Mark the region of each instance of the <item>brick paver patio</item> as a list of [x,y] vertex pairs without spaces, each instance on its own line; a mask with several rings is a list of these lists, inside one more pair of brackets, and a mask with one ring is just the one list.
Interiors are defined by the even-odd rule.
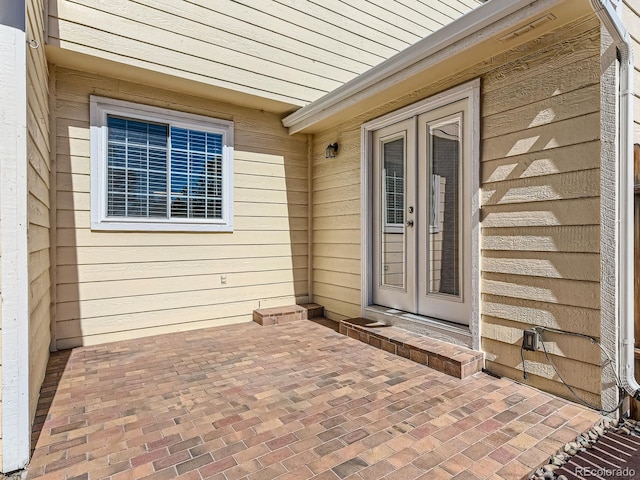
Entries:
[[34,454],[28,470],[28,479],[166,479],[170,478],[235,480],[371,479],[518,479],[528,475],[562,445],[590,427],[600,418],[596,413],[506,379],[497,379],[482,373],[460,380],[375,348],[308,321],[299,321],[287,324],[262,327],[253,323],[172,334],[53,353],[43,389],[34,434]]

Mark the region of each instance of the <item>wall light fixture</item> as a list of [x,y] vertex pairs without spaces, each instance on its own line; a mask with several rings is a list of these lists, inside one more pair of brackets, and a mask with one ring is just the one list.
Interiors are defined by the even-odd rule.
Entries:
[[334,143],[328,145],[325,150],[325,158],[334,158],[337,156],[338,148],[339,148],[338,143]]

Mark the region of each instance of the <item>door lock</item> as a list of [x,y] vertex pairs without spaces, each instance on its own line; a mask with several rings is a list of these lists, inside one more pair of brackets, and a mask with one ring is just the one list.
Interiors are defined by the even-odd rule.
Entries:
[[414,207],[413,206],[409,206],[408,209],[408,213],[411,214],[413,213],[414,209]]

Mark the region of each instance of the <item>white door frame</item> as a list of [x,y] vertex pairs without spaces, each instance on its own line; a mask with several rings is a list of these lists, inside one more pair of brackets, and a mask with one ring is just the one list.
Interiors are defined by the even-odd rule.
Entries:
[[469,229],[471,237],[471,267],[470,271],[472,296],[471,317],[468,330],[471,337],[470,347],[479,351],[480,347],[480,229],[479,221],[480,185],[480,79],[476,79],[365,123],[361,128],[361,284],[361,316],[366,317],[368,308],[373,305],[373,244],[371,230],[373,223],[373,182],[374,170],[372,160],[373,132],[384,127],[461,100],[468,99],[471,118],[471,129],[470,133],[471,157],[469,161],[469,169],[471,177],[471,224]]

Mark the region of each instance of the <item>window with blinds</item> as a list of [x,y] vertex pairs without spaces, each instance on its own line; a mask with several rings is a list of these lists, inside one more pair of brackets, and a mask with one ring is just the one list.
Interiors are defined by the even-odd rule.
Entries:
[[[92,173],[97,181],[92,183],[92,228],[136,230],[231,230],[231,185],[232,179],[229,141],[232,135],[232,124],[226,122],[148,107],[126,105],[122,102],[106,105],[104,100],[92,102],[95,112],[95,132],[92,124],[92,141],[98,144],[92,150]],[[94,213],[94,193],[96,209]]]
[[383,156],[384,194],[385,216],[385,224],[388,226],[400,226],[404,224],[404,193],[404,159],[405,155],[404,148],[404,137],[385,143],[383,149]]

